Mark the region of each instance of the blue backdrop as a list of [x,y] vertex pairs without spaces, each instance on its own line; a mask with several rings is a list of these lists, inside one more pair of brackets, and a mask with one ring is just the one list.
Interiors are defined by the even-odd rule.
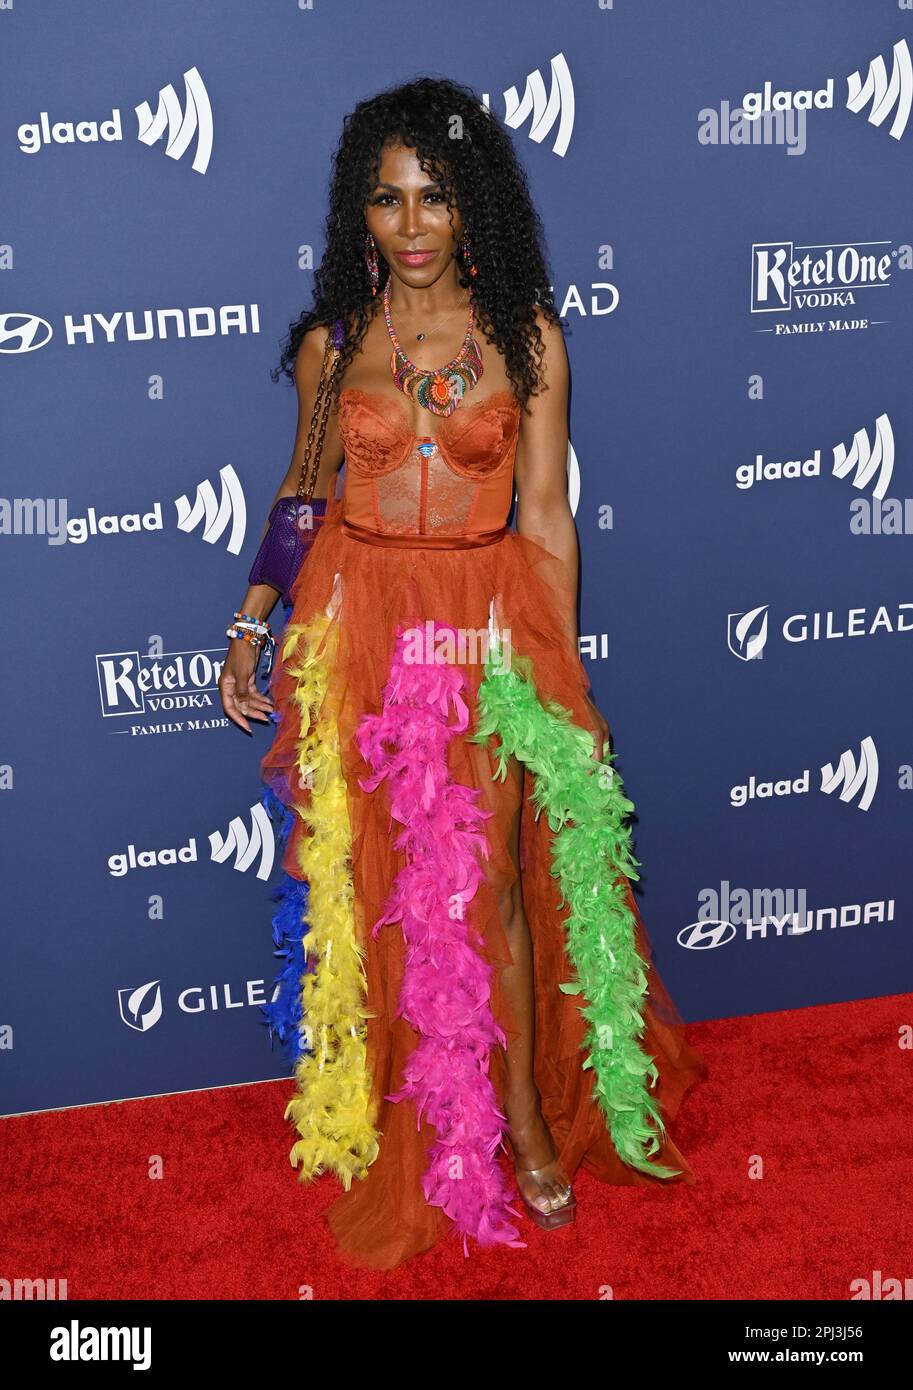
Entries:
[[892,0],[622,1],[538,6],[470,0],[428,25],[405,0],[258,4],[219,0],[27,5],[0,3],[2,212],[0,219],[0,379],[4,385],[0,546],[8,601],[2,703],[3,976],[0,1003],[2,1114],[265,1079],[287,1074],[258,1011],[274,977],[268,890],[279,874],[257,772],[272,729],[246,737],[223,717],[215,686],[227,619],[242,597],[269,502],[288,465],[295,425],[295,391],[269,379],[288,322],[311,302],[313,266],[320,261],[330,153],[354,101],[421,73],[468,81],[511,128],[543,219],[573,369],[570,474],[582,555],[582,651],[636,811],[635,850],[643,865],[640,901],[661,972],[688,1021],[892,993],[910,988],[912,535],[910,6]]

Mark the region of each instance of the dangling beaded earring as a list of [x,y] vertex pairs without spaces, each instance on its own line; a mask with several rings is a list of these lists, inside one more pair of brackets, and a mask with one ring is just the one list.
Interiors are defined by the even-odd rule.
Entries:
[[464,231],[460,244],[460,248],[461,256],[470,277],[475,277],[477,274],[477,268],[472,260],[468,233]]
[[372,234],[368,231],[366,241],[366,262],[372,287],[372,297],[376,296],[379,282],[379,274],[376,245]]

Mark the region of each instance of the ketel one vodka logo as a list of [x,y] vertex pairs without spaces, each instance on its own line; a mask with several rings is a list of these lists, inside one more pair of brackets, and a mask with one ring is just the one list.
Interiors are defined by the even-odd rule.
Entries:
[[216,691],[225,655],[224,649],[211,649],[146,656],[136,651],[97,655],[96,663],[102,714],[107,718],[180,710],[208,709],[213,705],[212,692]]
[[[562,157],[566,154],[572,134],[575,115],[575,100],[573,83],[568,65],[562,52],[551,59],[551,81],[548,93],[541,73],[538,69],[527,76],[522,99],[515,85],[502,93],[505,106],[504,122],[512,129],[519,129],[530,119],[528,137],[539,144],[554,131],[553,152]],[[490,108],[489,93],[482,93],[482,103],[486,110]]]
[[[137,137],[141,143],[151,147],[165,138],[165,154],[174,160],[181,160],[193,145],[192,170],[203,175],[209,166],[213,144],[213,115],[206,87],[197,68],[193,67],[183,72],[184,88],[183,104],[171,83],[159,91],[155,112],[146,100],[134,107],[138,125]],[[20,151],[32,155],[51,144],[118,142],[123,140],[120,108],[113,108],[109,119],[67,119],[51,122],[49,112],[41,110],[38,121],[21,123],[17,135]]]
[[[842,308],[856,306],[859,293],[876,287],[883,288],[890,283],[892,263],[891,242],[885,241],[807,245],[797,245],[789,241],[753,244],[751,250],[751,313],[780,313],[809,308]],[[826,321],[819,326],[813,322],[807,325],[797,325],[793,331],[825,331]],[[843,327],[846,321],[839,319],[838,324]]]
[[[913,64],[907,40],[902,39],[893,45],[890,77],[883,55],[876,55],[869,63],[867,70],[856,70],[846,78],[846,108],[853,113],[865,113],[869,123],[880,127],[891,117],[891,122],[887,129],[892,137],[899,140],[905,131],[910,115],[913,98]],[[742,116],[748,120],[757,120],[769,113],[788,111],[833,110],[835,78],[831,76],[819,89],[783,90],[775,89],[769,80],[764,82],[762,90],[745,92],[740,105]]]

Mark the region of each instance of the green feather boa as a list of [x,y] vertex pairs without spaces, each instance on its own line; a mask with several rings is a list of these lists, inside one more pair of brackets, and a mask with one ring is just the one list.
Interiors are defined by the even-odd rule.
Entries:
[[536,775],[532,799],[537,820],[543,809],[553,834],[550,873],[560,881],[562,908],[567,906],[567,950],[577,980],[559,986],[564,993],[584,996],[580,1011],[588,1023],[582,1047],[588,1054],[583,1068],[594,1068],[594,1094],[603,1112],[617,1153],[626,1164],[657,1177],[675,1177],[682,1171],[649,1161],[665,1131],[659,1108],[648,1087],[659,1079],[655,1064],[637,1043],[645,1028],[640,1005],[647,990],[645,964],[637,951],[634,914],[626,900],[626,878],[638,879],[625,818],[635,807],[625,796],[610,752],[599,765],[593,758],[594,736],[573,722],[569,711],[553,700],[544,705],[537,694],[530,659],[512,652],[511,669],[503,669],[498,639],[492,631],[479,690],[479,710],[472,742],[485,743],[492,734],[498,735],[496,778],[506,778],[508,757],[516,756]]

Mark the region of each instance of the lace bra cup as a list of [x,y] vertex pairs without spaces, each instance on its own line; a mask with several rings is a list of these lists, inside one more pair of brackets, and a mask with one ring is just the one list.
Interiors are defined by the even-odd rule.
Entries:
[[[481,481],[498,473],[502,467],[512,464],[520,412],[519,404],[511,391],[501,389],[482,401],[458,407],[450,416],[437,417],[437,430],[434,441],[446,465],[459,476],[474,481]],[[366,392],[356,388],[342,388],[339,405],[339,425],[347,463],[363,474],[376,478],[403,466],[421,437],[413,433],[400,402],[383,394]]]
[[413,432],[403,403],[386,394],[345,387],[340,393],[339,426],[346,459],[343,511],[346,520],[364,533],[405,536],[469,537],[491,533],[504,525],[512,504],[520,407],[511,391],[501,390],[480,401],[458,406],[450,416],[435,418],[436,434],[423,436]]

